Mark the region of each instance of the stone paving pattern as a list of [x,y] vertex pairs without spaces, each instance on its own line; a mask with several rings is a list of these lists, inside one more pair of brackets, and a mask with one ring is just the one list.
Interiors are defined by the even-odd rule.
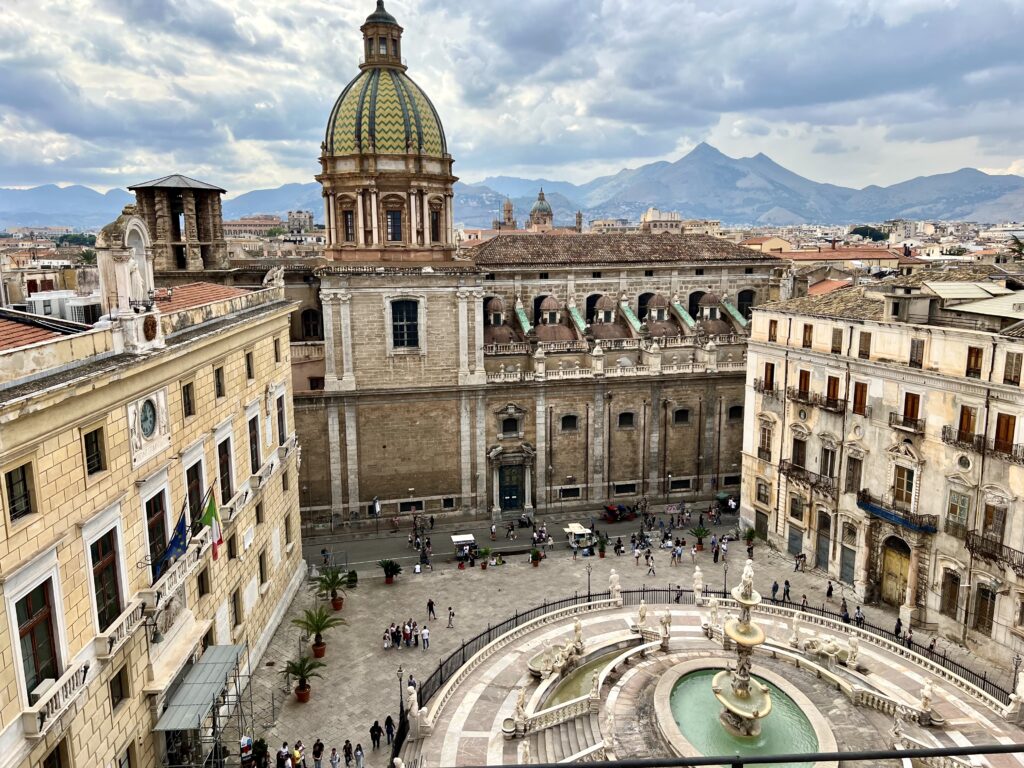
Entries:
[[[404,561],[406,571],[390,586],[384,585],[380,570],[371,562],[353,564],[360,574],[359,588],[349,591],[341,614],[349,623],[326,634],[328,648],[323,679],[315,679],[310,703],[298,705],[277,670],[300,651],[300,631],[289,621],[316,602],[312,592],[301,592],[288,612],[251,682],[257,709],[256,732],[262,732],[272,746],[301,739],[309,746],[319,736],[329,747],[341,747],[345,739],[364,745],[368,768],[384,768],[388,759],[387,748],[371,752],[368,729],[376,719],[382,723],[389,713],[397,721],[400,690],[396,674],[398,667],[422,681],[462,642],[512,614],[549,600],[587,591],[586,564],[592,565],[591,585],[594,592],[605,591],[611,567],[617,568],[624,589],[646,586],[691,585],[693,565],[670,567],[668,553],[657,553],[657,576],[650,576],[641,558],[639,567],[629,555],[573,559],[567,549],[557,549],[537,568],[532,568],[524,555],[511,556],[505,566],[462,571],[436,554],[434,571],[412,574],[411,559]],[[815,572],[793,572],[791,559],[762,545],[755,550],[757,589],[768,596],[773,578],[790,580],[793,600],[806,593],[811,604],[825,603],[825,577]],[[431,648],[382,649],[382,635],[388,624],[410,618],[431,628]],[[506,699],[490,701],[487,716],[466,725],[472,741],[459,746],[458,763],[484,762],[472,758],[486,753],[487,733],[495,713],[515,704]],[[708,587],[721,587],[725,565],[713,564],[709,551],[696,555]],[[896,612],[873,606],[865,608],[868,621],[884,626],[895,622]],[[741,544],[734,544],[729,559],[729,581],[738,582],[744,552]],[[408,556],[404,531],[387,541],[394,555]],[[940,641],[939,648],[978,666],[969,653]],[[373,551],[373,541],[348,544],[350,562],[360,550]],[[439,620],[427,622],[427,599],[434,599]],[[456,610],[455,629],[444,628],[448,605]],[[921,683],[910,673],[901,680],[916,693]],[[838,584],[830,607],[837,610],[842,595]],[[434,531],[434,542],[447,542],[447,530]],[[610,533],[628,541],[628,527]],[[990,671],[1009,679],[1009,672],[989,666]],[[435,543],[435,551],[446,551],[448,547]],[[478,533],[477,539],[483,546],[487,537]],[[509,753],[505,762],[514,762],[514,753]],[[957,724],[967,732],[969,723]]]

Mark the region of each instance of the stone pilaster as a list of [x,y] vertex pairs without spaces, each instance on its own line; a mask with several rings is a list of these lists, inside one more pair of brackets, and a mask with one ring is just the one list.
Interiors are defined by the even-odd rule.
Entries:
[[[537,502],[536,507],[541,511],[547,511],[547,485],[548,481],[547,466],[547,416],[546,393],[543,387],[538,390],[536,398],[535,421],[536,443],[536,482]],[[528,490],[527,497],[527,504],[531,503]],[[529,476],[527,475],[527,485],[529,489]]]
[[354,401],[348,400],[344,404],[345,414],[345,438],[347,462],[348,488],[348,504],[350,517],[359,510],[359,475],[358,452],[358,432],[357,409]]
[[331,507],[333,515],[342,515],[344,510],[343,487],[343,471],[341,454],[340,423],[338,408],[335,403],[329,403],[327,411],[328,421],[328,435],[330,456],[329,461],[330,465]]
[[472,449],[473,445],[472,412],[471,394],[467,392],[461,392],[459,402],[459,412],[460,418],[459,437],[460,449],[461,507],[465,508],[470,506],[472,494]]

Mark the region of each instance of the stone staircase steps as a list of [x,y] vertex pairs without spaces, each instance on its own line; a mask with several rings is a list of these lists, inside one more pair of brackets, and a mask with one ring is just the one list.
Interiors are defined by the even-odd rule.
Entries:
[[570,756],[579,752],[582,748],[580,744],[581,741],[579,732],[582,730],[581,718],[576,718],[562,725],[565,729],[570,746],[570,750],[566,757]]
[[570,756],[574,753],[569,740],[569,730],[564,722],[553,729],[557,731],[557,748],[556,746],[557,759],[560,761]]

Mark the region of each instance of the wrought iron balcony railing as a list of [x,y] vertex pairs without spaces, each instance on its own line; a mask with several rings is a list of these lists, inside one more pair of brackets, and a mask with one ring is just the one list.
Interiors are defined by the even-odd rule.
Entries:
[[968,530],[965,523],[953,520],[947,518],[944,523],[944,532],[962,540],[966,539],[968,534]]
[[780,393],[779,389],[775,387],[773,383],[767,383],[762,379],[754,379],[753,387],[755,391],[770,399],[780,399]]
[[998,562],[1010,567],[1018,576],[1024,576],[1024,552],[1014,549],[1003,544],[1000,538],[985,535],[977,531],[971,531],[967,534],[966,543],[967,549],[979,558],[990,561]]
[[770,449],[764,448],[759,447],[757,451],[758,458],[763,461],[767,462],[771,462],[772,458],[772,453]]
[[912,530],[928,533],[936,533],[938,524],[938,515],[923,515],[912,512],[912,504],[906,501],[890,495],[878,496],[863,488],[858,494],[857,499],[858,507],[875,517]]
[[795,464],[790,460],[782,460],[779,466],[780,472],[792,480],[805,484],[813,490],[829,497],[835,497],[837,487],[835,478],[817,473]]
[[1024,444],[1015,444],[1008,441],[991,438],[987,441],[988,451],[998,457],[1017,464],[1024,464]]
[[925,430],[925,420],[923,419],[910,417],[894,411],[889,413],[889,425],[893,428],[913,432],[919,434],[923,434]]
[[942,429],[942,439],[944,443],[980,453],[984,451],[985,447],[985,441],[983,436],[955,428],[951,425],[945,425]]
[[847,403],[847,399],[831,398],[821,394],[797,388],[791,387],[787,389],[787,396],[791,401],[807,404],[830,412],[841,413],[846,409]]

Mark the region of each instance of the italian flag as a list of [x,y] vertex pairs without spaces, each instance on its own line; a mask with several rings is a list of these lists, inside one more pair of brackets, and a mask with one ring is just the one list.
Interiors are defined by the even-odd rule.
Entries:
[[215,561],[218,557],[218,548],[223,542],[221,518],[215,500],[214,495],[211,491],[201,522],[211,528],[212,537],[212,554]]

